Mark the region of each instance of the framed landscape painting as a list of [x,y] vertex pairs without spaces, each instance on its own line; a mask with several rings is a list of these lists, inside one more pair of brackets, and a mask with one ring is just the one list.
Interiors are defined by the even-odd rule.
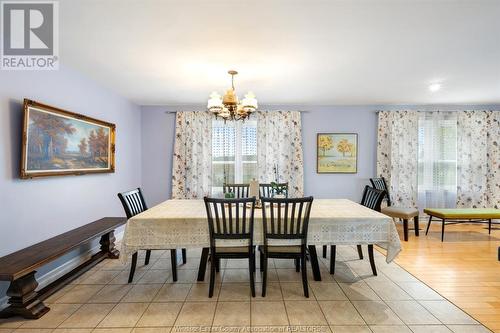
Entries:
[[357,137],[357,133],[317,133],[317,173],[357,173],[357,149],[358,151]]
[[22,143],[22,162],[20,175],[22,179],[37,177],[65,175],[79,175],[91,173],[104,173],[115,172],[115,125],[106,122],[25,99],[24,104],[24,123]]

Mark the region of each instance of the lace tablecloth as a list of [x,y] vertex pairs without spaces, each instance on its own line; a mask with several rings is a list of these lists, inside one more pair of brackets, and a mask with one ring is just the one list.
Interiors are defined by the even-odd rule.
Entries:
[[[121,260],[126,262],[130,255],[141,249],[199,248],[209,246],[209,236],[206,212],[203,200],[168,200],[128,220],[121,245]],[[308,245],[342,245],[375,244],[387,250],[386,262],[391,262],[401,250],[400,240],[393,220],[389,217],[346,199],[315,199],[312,205],[308,233]],[[260,209],[255,209],[254,240],[255,245],[262,244],[263,239],[262,230],[262,214]]]

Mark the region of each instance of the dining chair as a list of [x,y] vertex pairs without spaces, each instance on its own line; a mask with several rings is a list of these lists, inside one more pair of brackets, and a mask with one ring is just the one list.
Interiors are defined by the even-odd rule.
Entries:
[[403,233],[404,241],[408,241],[408,224],[409,220],[413,219],[414,223],[414,229],[416,238],[419,236],[419,213],[418,208],[394,207],[391,201],[390,195],[386,181],[384,177],[378,178],[370,178],[370,181],[374,188],[385,191],[385,199],[387,203],[387,207],[380,208],[382,213],[396,219],[402,220],[403,224]]
[[[271,183],[261,183],[263,184],[259,184],[259,197],[273,197],[273,189]],[[285,195],[287,198],[288,196],[288,182],[284,183],[278,183],[277,185],[282,188],[284,189]]]
[[268,258],[285,259],[295,259],[296,269],[301,269],[302,275],[303,290],[306,298],[309,297],[306,266],[307,256],[307,237],[309,220],[313,196],[301,198],[271,198],[261,197],[263,208],[262,210],[264,242],[263,246],[259,246],[260,256],[260,266],[263,271],[262,286],[262,297],[265,297],[266,293]]
[[213,296],[217,266],[221,259],[240,259],[249,258],[249,263],[250,285],[252,297],[255,297],[255,284],[254,280],[255,270],[255,249],[253,241],[254,217],[256,198],[217,199],[205,197],[204,199],[207,215],[210,239],[210,271],[209,298]]
[[225,194],[229,192],[235,193],[234,194],[234,198],[248,198],[249,194],[249,184],[236,184],[224,183],[223,186],[223,193]]
[[[385,191],[373,188],[367,185],[364,189],[361,202],[360,204],[366,207],[376,211],[380,212],[381,208],[381,204],[386,194]],[[369,260],[373,275],[377,276],[377,272],[374,259],[373,244],[368,244],[368,250]],[[330,268],[330,274],[334,274],[335,270],[336,249],[336,245],[331,245]],[[357,245],[358,251],[361,260],[362,258],[362,252],[361,245]]]
[[[128,219],[145,211],[148,209],[143,195],[141,190],[142,189],[138,188],[136,189],[120,193],[117,194],[122,204]],[[177,281],[177,263],[176,250],[171,248],[171,261],[173,281]],[[129,275],[128,283],[132,283],[137,263],[137,259],[138,255],[137,252],[132,255],[132,260],[131,267]],[[147,248],[145,259],[145,265],[149,264],[151,254],[151,250]],[[182,249],[182,254],[183,262],[185,265],[187,258],[186,249]]]

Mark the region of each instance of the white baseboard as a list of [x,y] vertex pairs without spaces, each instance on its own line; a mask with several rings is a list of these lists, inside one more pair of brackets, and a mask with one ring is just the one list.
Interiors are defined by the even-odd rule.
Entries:
[[[69,260],[61,265],[41,276],[37,277],[39,285],[37,289],[40,290],[54,281],[68,273],[82,264],[86,261],[90,259],[93,254],[96,253],[100,246],[99,244],[85,252]],[[6,308],[7,304],[8,298],[9,297],[5,296],[0,299],[0,309]],[[119,242],[123,238],[124,230],[121,230],[119,233],[115,234],[116,242]]]

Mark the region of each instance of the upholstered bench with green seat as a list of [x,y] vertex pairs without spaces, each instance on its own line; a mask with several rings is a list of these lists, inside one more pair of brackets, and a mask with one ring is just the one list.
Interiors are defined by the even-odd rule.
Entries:
[[476,208],[454,209],[446,209],[428,208],[423,211],[430,216],[426,230],[426,235],[427,235],[430,225],[433,219],[440,219],[442,223],[441,241],[444,241],[444,232],[446,221],[448,224],[465,223],[488,223],[489,235],[491,232],[492,219],[500,219],[500,209],[488,208],[484,209]]

